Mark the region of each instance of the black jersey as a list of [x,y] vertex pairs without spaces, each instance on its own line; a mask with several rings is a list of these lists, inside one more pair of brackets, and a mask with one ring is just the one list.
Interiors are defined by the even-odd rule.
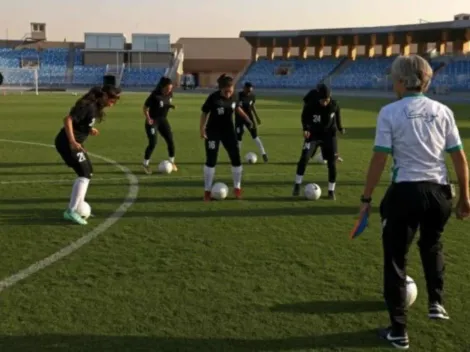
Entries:
[[[81,144],[87,139],[91,130],[95,123],[97,113],[95,105],[91,104],[80,104],[73,107],[68,115],[71,117],[74,136],[76,141]],[[63,137],[67,138],[65,128],[62,128],[59,134]]]
[[206,126],[206,130],[217,131],[233,130],[234,129],[232,117],[233,113],[236,109],[237,105],[233,97],[227,98],[222,95],[219,90],[207,96],[209,97],[206,100],[201,109],[204,114],[210,114]]
[[340,108],[337,102],[333,98],[327,106],[321,105],[318,100],[308,100],[303,109],[302,114],[302,125],[304,131],[309,131],[313,138],[321,138],[334,135],[337,129],[342,130]]
[[252,116],[253,108],[256,101],[256,96],[252,93],[245,93],[244,91],[240,91],[238,94],[238,106],[250,117]]
[[172,107],[172,95],[167,96],[151,93],[144,103],[144,106],[149,109],[149,116],[155,121],[166,119],[168,114],[169,109]]

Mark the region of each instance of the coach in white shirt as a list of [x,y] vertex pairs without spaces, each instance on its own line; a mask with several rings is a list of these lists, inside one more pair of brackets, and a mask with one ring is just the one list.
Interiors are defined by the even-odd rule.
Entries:
[[380,331],[380,335],[398,349],[409,349],[409,342],[406,327],[406,260],[409,247],[418,229],[420,229],[419,249],[427,285],[429,305],[429,319],[449,319],[442,300],[444,266],[441,240],[441,236],[452,211],[452,194],[445,162],[445,153],[450,153],[461,190],[455,213],[460,220],[470,215],[468,165],[454,117],[450,108],[423,95],[430,84],[433,72],[428,62],[418,55],[399,56],[392,64],[391,73],[395,91],[399,100],[383,107],[378,115],[374,149],[361,202],[361,212],[369,212],[373,191],[380,179],[390,153],[393,159],[392,182],[380,205],[383,231],[384,269],[384,295],[391,321],[391,326]]

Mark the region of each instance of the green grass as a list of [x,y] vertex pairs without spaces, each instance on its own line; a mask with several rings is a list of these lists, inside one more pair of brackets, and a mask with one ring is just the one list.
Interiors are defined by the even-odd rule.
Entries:
[[[263,120],[260,133],[270,157],[270,164],[246,165],[244,175],[244,200],[204,203],[202,186],[203,144],[199,138],[199,108],[205,97],[198,95],[176,95],[177,109],[170,115],[177,146],[178,174],[143,177],[140,167],[146,142],[141,107],[144,95],[130,94],[108,113],[106,121],[98,126],[102,135],[88,139],[88,151],[116,160],[138,176],[140,189],[137,201],[119,221],[99,237],[73,254],[0,293],[0,351],[343,351],[384,351],[389,349],[375,336],[374,328],[388,323],[382,297],[382,260],[379,219],[375,206],[370,228],[356,242],[347,239],[357,210],[373,141],[376,113],[385,100],[341,99],[347,135],[341,138],[339,148],[345,162],[338,165],[337,200],[311,202],[290,197],[297,161],[302,143],[299,119],[300,97],[259,97],[258,109]],[[74,226],[60,220],[67,203],[74,175],[60,160],[54,149],[0,142],[0,279],[11,275],[60,249],[84,235],[107,218],[124,201],[129,187],[126,177],[113,166],[94,158],[95,176],[87,198],[96,215],[87,227]],[[452,318],[448,323],[433,323],[426,318],[427,300],[423,275],[416,246],[410,251],[409,273],[419,285],[419,296],[409,315],[409,329],[412,351],[459,352],[470,349],[466,333],[470,315],[470,248],[468,244],[469,224],[452,219],[445,234],[446,274],[446,306]],[[0,138],[52,144],[66,114],[76,98],[71,95],[45,95],[0,97]],[[317,182],[325,190],[327,178],[326,166],[309,165],[304,182]],[[215,179],[231,185],[230,167],[225,151],[221,151]],[[469,107],[453,104],[465,142],[470,141],[470,124],[465,114]],[[160,139],[153,157],[153,165],[166,158],[166,146]],[[388,183],[387,173],[374,196],[376,207]],[[246,133],[242,152],[258,151]]]

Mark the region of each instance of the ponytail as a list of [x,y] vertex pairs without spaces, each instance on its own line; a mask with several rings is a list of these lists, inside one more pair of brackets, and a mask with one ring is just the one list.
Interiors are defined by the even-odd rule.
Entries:
[[172,81],[170,78],[163,76],[162,76],[159,81],[157,85],[153,91],[152,90],[152,94],[156,95],[161,94],[162,89],[167,86],[174,83]]
[[88,92],[79,99],[77,101],[74,108],[85,107],[83,106],[93,105],[96,107],[97,113],[97,118],[101,121],[105,115],[103,110],[107,106],[109,99],[114,99],[116,100],[120,98],[121,89],[117,87],[110,85],[106,85],[101,87],[99,86],[92,87]]

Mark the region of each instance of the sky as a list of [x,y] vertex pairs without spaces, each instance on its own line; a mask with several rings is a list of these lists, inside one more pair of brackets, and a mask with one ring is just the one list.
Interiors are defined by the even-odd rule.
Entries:
[[124,33],[130,41],[131,33],[143,33],[170,34],[172,43],[183,37],[238,37],[241,30],[307,29],[401,24],[418,23],[420,19],[432,22],[452,20],[455,14],[470,12],[470,4],[468,0],[425,0],[329,0],[324,2],[320,0],[176,0],[0,0],[0,38],[21,39],[29,30],[30,22],[45,22],[47,26],[47,40],[84,41],[84,32],[101,32]]

